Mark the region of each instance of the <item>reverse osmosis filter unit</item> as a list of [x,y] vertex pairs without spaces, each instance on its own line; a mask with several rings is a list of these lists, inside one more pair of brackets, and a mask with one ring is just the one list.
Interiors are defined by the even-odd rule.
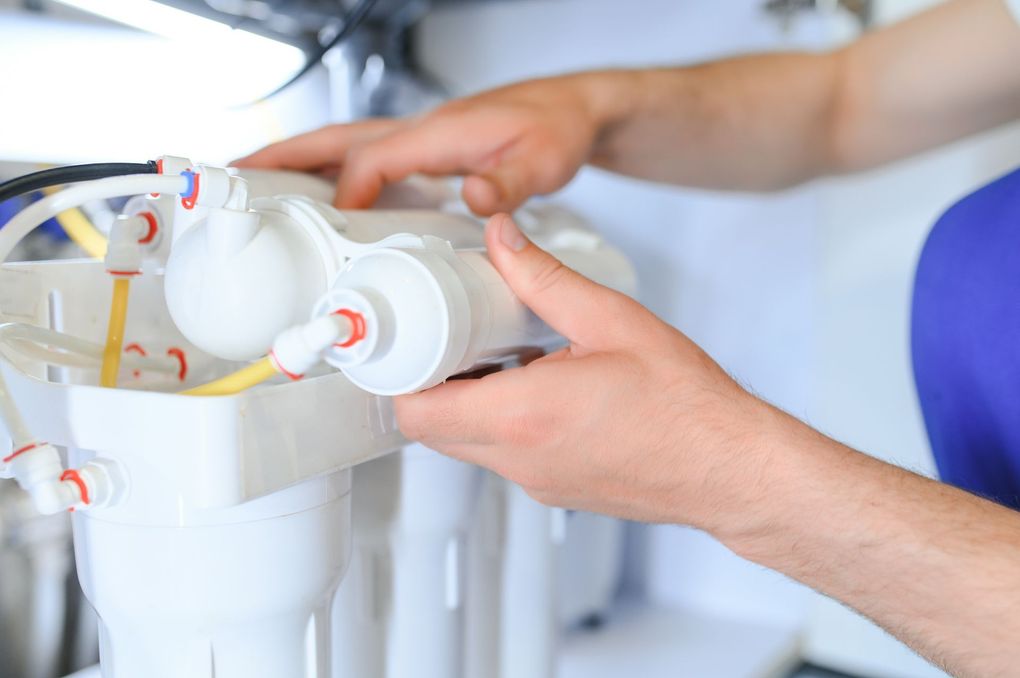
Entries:
[[[131,197],[112,229],[103,260],[6,264],[0,284],[0,412],[11,443],[0,470],[18,481],[43,513],[72,510],[79,579],[100,620],[103,678],[256,678],[349,676],[428,677],[551,675],[553,665],[555,558],[565,519],[561,512],[539,506],[499,478],[404,440],[396,426],[389,397],[425,389],[480,366],[509,366],[522,354],[563,342],[513,295],[485,255],[482,222],[466,213],[443,183],[413,183],[394,190],[385,208],[341,212],[328,205],[329,187],[312,178],[276,173],[245,174],[165,156],[150,171],[77,183],[27,207],[0,232],[0,258],[36,224],[96,198]],[[515,216],[530,238],[571,267],[600,283],[631,294],[635,277],[627,261],[573,215],[547,205],[526,207]]]

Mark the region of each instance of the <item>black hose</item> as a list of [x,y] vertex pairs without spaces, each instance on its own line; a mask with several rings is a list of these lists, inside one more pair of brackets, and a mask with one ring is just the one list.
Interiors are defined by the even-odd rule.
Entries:
[[260,99],[257,103],[264,101],[276,95],[289,87],[300,79],[319,63],[329,51],[349,38],[361,25],[365,20],[378,0],[360,0],[343,18],[343,24],[336,36],[312,55],[298,72],[287,81]]
[[28,193],[59,185],[110,177],[140,174],[157,174],[159,170],[155,161],[144,163],[99,163],[64,166],[40,171],[21,176],[0,184],[0,202]]

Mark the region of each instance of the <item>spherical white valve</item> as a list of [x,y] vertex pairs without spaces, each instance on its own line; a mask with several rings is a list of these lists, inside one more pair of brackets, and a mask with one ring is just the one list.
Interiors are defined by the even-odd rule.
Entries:
[[305,322],[310,306],[327,286],[327,272],[316,244],[300,225],[287,215],[276,211],[259,211],[256,224],[250,220],[250,213],[232,216],[223,210],[189,229],[175,241],[166,267],[165,292],[169,311],[176,325],[189,340],[205,352],[229,360],[252,360],[266,355],[280,331]]

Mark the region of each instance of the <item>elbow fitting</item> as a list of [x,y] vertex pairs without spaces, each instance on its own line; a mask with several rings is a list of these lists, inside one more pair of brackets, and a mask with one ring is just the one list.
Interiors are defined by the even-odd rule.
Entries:
[[8,465],[8,474],[15,479],[23,490],[29,491],[36,485],[59,478],[64,470],[57,449],[48,443],[33,441],[20,446],[2,460]]
[[127,488],[126,479],[119,466],[114,461],[107,459],[94,459],[76,470],[64,470],[58,450],[49,443],[30,443],[16,450],[4,460],[9,464],[9,471],[21,488],[31,496],[35,508],[41,513],[47,515],[74,508],[92,508],[112,506],[120,501]]
[[323,360],[326,352],[336,345],[346,342],[356,336],[357,328],[349,316],[335,314],[316,318],[304,325],[291,328],[283,332],[275,341],[270,356],[275,367],[282,373],[294,379],[298,379]]
[[114,461],[107,459],[94,459],[78,469],[70,469],[62,472],[58,480],[52,480],[36,485],[28,491],[38,512],[48,515],[65,510],[104,508],[116,505],[124,496],[127,486],[126,479],[119,466]]
[[105,267],[110,274],[127,276],[140,274],[142,262],[142,241],[147,238],[151,229],[151,225],[147,217],[141,214],[130,216],[122,216],[117,218],[112,226],[106,255],[104,261]]
[[50,480],[36,485],[26,490],[32,498],[33,505],[40,514],[51,515],[69,509],[82,502],[81,489],[71,480]]

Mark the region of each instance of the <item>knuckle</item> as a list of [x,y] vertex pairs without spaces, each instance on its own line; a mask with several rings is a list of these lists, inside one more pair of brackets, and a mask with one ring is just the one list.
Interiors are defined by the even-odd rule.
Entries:
[[352,146],[346,157],[346,164],[359,180],[382,183],[390,183],[403,178],[395,165],[397,157],[394,153],[392,146],[388,147],[379,140],[371,140]]
[[364,166],[370,163],[374,155],[373,143],[369,142],[358,142],[352,144],[347,150],[345,160],[352,166]]

